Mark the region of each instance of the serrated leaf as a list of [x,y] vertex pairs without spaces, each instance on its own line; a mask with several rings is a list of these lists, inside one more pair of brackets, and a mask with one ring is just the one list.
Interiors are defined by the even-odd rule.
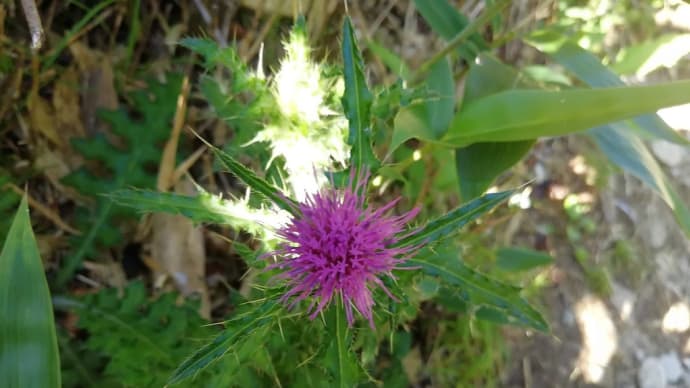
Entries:
[[553,262],[553,258],[548,254],[530,249],[514,247],[500,248],[496,253],[496,264],[498,268],[507,271],[515,272],[520,271],[524,271],[538,267],[547,265]]
[[447,135],[443,140],[449,144],[461,146],[478,142],[495,141],[513,141],[530,140],[548,136],[561,136],[582,131],[613,122],[631,118],[638,115],[655,111],[662,108],[690,102],[690,81],[677,81],[647,86],[588,89],[575,89],[560,91],[534,90],[515,90],[498,93],[465,105],[455,117]]
[[263,229],[256,214],[251,211],[246,203],[228,200],[203,192],[196,196],[188,196],[174,193],[127,189],[128,190],[119,190],[107,196],[120,205],[133,208],[145,213],[162,212],[182,215],[198,223],[207,223],[227,225],[258,235]]
[[370,113],[373,97],[367,86],[363,69],[363,62],[349,17],[345,17],[343,24],[342,51],[343,63],[343,71],[345,86],[345,90],[341,100],[345,115],[348,120],[349,126],[348,143],[351,147],[350,163],[357,173],[358,177],[361,170],[366,169],[373,173],[377,170],[380,164],[372,149],[372,130]]
[[430,254],[426,258],[419,255],[413,259],[408,259],[407,264],[414,266],[420,266],[425,273],[433,276],[437,276],[447,283],[456,287],[466,294],[470,302],[476,305],[489,307],[490,309],[499,311],[505,315],[509,323],[530,327],[543,332],[548,331],[548,325],[540,313],[527,303],[519,294],[520,289],[494,280],[468,267],[457,258],[453,260],[443,256]]
[[[432,243],[445,237],[457,231],[468,223],[476,219],[480,216],[488,212],[515,192],[515,190],[510,190],[505,192],[491,193],[475,199],[429,222],[417,231],[398,241],[393,247],[401,247]],[[406,231],[405,234],[411,233]]]
[[226,322],[226,329],[211,342],[198,350],[178,367],[174,372],[168,382],[169,385],[173,385],[193,376],[206,368],[212,363],[218,360],[235,347],[240,346],[241,342],[246,341],[249,336],[255,335],[255,331],[276,321],[276,318],[281,306],[280,302],[275,299],[268,299],[263,302],[249,311]]
[[299,215],[298,205],[295,201],[283,194],[281,190],[258,176],[252,171],[244,166],[231,156],[222,150],[201,139],[213,152],[224,167],[242,181],[253,190],[267,198],[279,207],[295,216]]
[[16,213],[0,255],[0,387],[45,387],[49,388],[61,386],[60,363],[50,294],[36,240],[31,226],[26,196],[24,196]]

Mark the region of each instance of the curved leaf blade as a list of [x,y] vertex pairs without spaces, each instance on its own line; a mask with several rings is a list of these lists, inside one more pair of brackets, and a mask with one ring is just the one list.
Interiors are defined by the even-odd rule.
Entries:
[[561,91],[531,90],[515,90],[503,92],[489,96],[468,104],[455,116],[448,134],[445,139],[449,143],[461,146],[478,142],[495,141],[515,141],[528,140],[549,136],[561,136],[655,111],[662,108],[690,102],[690,81],[686,80],[648,86],[603,88],[597,89],[577,89]]
[[24,196],[11,226],[0,256],[0,387],[45,387],[49,388],[61,386],[60,363],[50,294],[38,248],[30,223],[26,196]]
[[[591,87],[596,88],[625,86],[624,82],[612,71],[608,68],[593,54],[573,42],[563,41],[561,36],[542,31],[530,37],[527,42],[539,50],[547,54],[576,77]],[[689,145],[690,141],[671,128],[656,114],[645,114],[625,122],[629,127],[646,138],[661,138],[682,145]]]

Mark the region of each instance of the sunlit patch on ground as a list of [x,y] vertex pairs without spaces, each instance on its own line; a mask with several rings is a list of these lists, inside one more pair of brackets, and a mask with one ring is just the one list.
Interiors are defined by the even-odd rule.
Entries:
[[591,296],[586,296],[576,304],[575,309],[576,318],[582,337],[582,348],[576,366],[576,373],[580,374],[585,382],[592,383],[598,383],[602,381],[612,357],[616,351],[618,338],[617,331],[608,311],[601,299]]

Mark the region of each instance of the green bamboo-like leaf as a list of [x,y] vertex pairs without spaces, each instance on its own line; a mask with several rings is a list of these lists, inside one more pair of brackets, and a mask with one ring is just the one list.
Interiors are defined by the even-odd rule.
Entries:
[[341,100],[349,125],[348,143],[351,147],[351,165],[357,173],[363,168],[367,169],[373,173],[377,170],[380,164],[372,149],[372,136],[370,110],[373,101],[373,97],[367,86],[363,70],[363,61],[354,35],[354,31],[349,17],[346,17],[343,23],[342,49],[345,90]]
[[[436,33],[446,40],[451,40],[461,31],[469,25],[469,19],[460,12],[446,0],[414,0],[415,6],[422,16]],[[481,51],[488,49],[488,45],[483,39],[480,34],[475,32],[471,36],[466,42],[458,47],[458,51],[461,57],[471,63],[475,56]]]
[[[435,276],[452,285],[459,288],[461,295],[470,302],[481,307],[485,306],[494,311],[500,312],[506,318],[505,322],[530,327],[543,332],[548,331],[548,325],[539,312],[520,296],[520,289],[494,280],[468,267],[456,258],[451,260],[443,255],[429,255],[425,257],[419,254],[416,258],[407,260],[408,265],[420,266],[425,273]],[[480,314],[477,318],[484,318]]]
[[454,114],[455,104],[455,83],[449,61],[444,59],[436,63],[430,70],[420,88],[425,95],[424,100],[400,109],[394,120],[394,129],[388,151],[389,154],[409,139],[415,138],[432,142],[442,137],[446,132]]
[[[542,31],[531,35],[527,42],[536,48],[546,53],[576,77],[591,87],[598,88],[625,86],[624,82],[612,71],[608,68],[593,54],[574,43],[563,39],[561,35],[546,31]],[[646,114],[625,121],[626,126],[645,138],[650,139],[661,138],[682,145],[689,145],[690,141],[671,128],[656,114]]]
[[294,216],[298,215],[298,206],[295,201],[283,194],[281,190],[258,176],[252,171],[243,165],[231,156],[222,150],[212,145],[199,137],[214,153],[224,167],[242,181],[253,190],[270,200],[282,209],[289,212]]
[[[656,114],[648,114],[624,121],[592,129],[588,133],[607,157],[619,167],[635,176],[656,191],[674,212],[674,216],[686,234],[690,236],[690,210],[681,198],[668,178],[647,148],[640,137],[649,138],[660,138],[687,146],[689,141],[669,127]],[[556,38],[551,34],[542,34],[531,38],[530,43],[539,49],[547,53],[582,81],[595,88],[624,84],[616,75],[603,65],[597,57],[573,43]]]
[[513,272],[524,271],[549,264],[553,262],[553,258],[548,254],[530,249],[515,247],[508,247],[497,250],[496,255],[496,263],[497,267],[503,270]]
[[516,190],[511,190],[500,192],[487,194],[471,201],[431,221],[414,233],[398,241],[393,247],[408,246],[431,243],[441,239],[455,232],[468,223],[476,219],[489,211],[513,194]]
[[[515,142],[483,142],[456,149],[455,154],[455,160],[461,197],[465,201],[482,194],[500,174],[514,165],[528,153],[534,143],[534,139]],[[504,64],[497,58],[487,53],[482,53],[471,66],[466,79],[463,105],[502,91],[533,86],[525,77],[512,67]]]
[[328,329],[331,334],[331,343],[327,351],[325,360],[328,367],[335,380],[334,385],[340,388],[344,388],[356,386],[359,379],[359,369],[351,350],[351,337],[348,331],[348,325],[345,317],[344,308],[341,301],[332,305],[329,312]]
[[404,80],[409,80],[412,73],[408,66],[403,59],[389,49],[373,40],[366,41],[367,48],[373,52],[392,72]]
[[45,387],[49,388],[61,386],[59,355],[50,295],[37,244],[31,227],[26,196],[23,197],[0,254],[0,387]]
[[478,142],[495,141],[515,141],[528,140],[549,136],[561,136],[617,121],[631,118],[638,115],[655,111],[661,108],[690,102],[690,81],[678,81],[648,86],[604,88],[598,89],[576,89],[560,91],[532,90],[515,90],[498,93],[465,105],[455,118],[447,135],[444,139],[447,143],[462,146]]
[[226,225],[241,229],[253,234],[258,234],[264,229],[259,223],[257,217],[258,210],[254,211],[248,207],[248,203],[228,200],[203,192],[195,196],[190,196],[173,193],[134,189],[127,189],[113,192],[107,196],[120,205],[130,207],[146,213],[161,212],[182,215],[198,223],[208,223]]
[[202,347],[186,360],[176,369],[168,382],[169,385],[173,385],[193,376],[207,367],[212,363],[240,346],[252,336],[259,333],[265,333],[262,329],[275,322],[281,306],[276,298],[263,301],[254,308],[247,312],[226,322],[227,328],[210,343]]

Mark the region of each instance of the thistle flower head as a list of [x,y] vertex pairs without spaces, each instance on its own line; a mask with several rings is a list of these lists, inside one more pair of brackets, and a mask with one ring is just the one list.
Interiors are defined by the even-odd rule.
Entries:
[[288,290],[283,297],[283,302],[292,299],[290,307],[307,298],[311,301],[309,309],[312,320],[336,298],[341,298],[345,309],[348,322],[351,326],[354,320],[353,308],[369,321],[370,327],[374,328],[372,310],[374,304],[372,290],[378,286],[391,298],[396,300],[381,280],[385,276],[393,278],[392,270],[398,268],[418,247],[392,247],[401,238],[400,234],[408,221],[416,216],[418,208],[400,216],[390,216],[386,214],[398,203],[399,198],[378,209],[368,208],[364,195],[368,174],[362,174],[356,181],[354,172],[350,177],[350,186],[342,190],[326,187],[308,197],[299,206],[300,216],[294,218],[277,233],[286,241],[271,255],[278,256],[278,261],[269,267],[282,270],[278,277],[287,280]]

